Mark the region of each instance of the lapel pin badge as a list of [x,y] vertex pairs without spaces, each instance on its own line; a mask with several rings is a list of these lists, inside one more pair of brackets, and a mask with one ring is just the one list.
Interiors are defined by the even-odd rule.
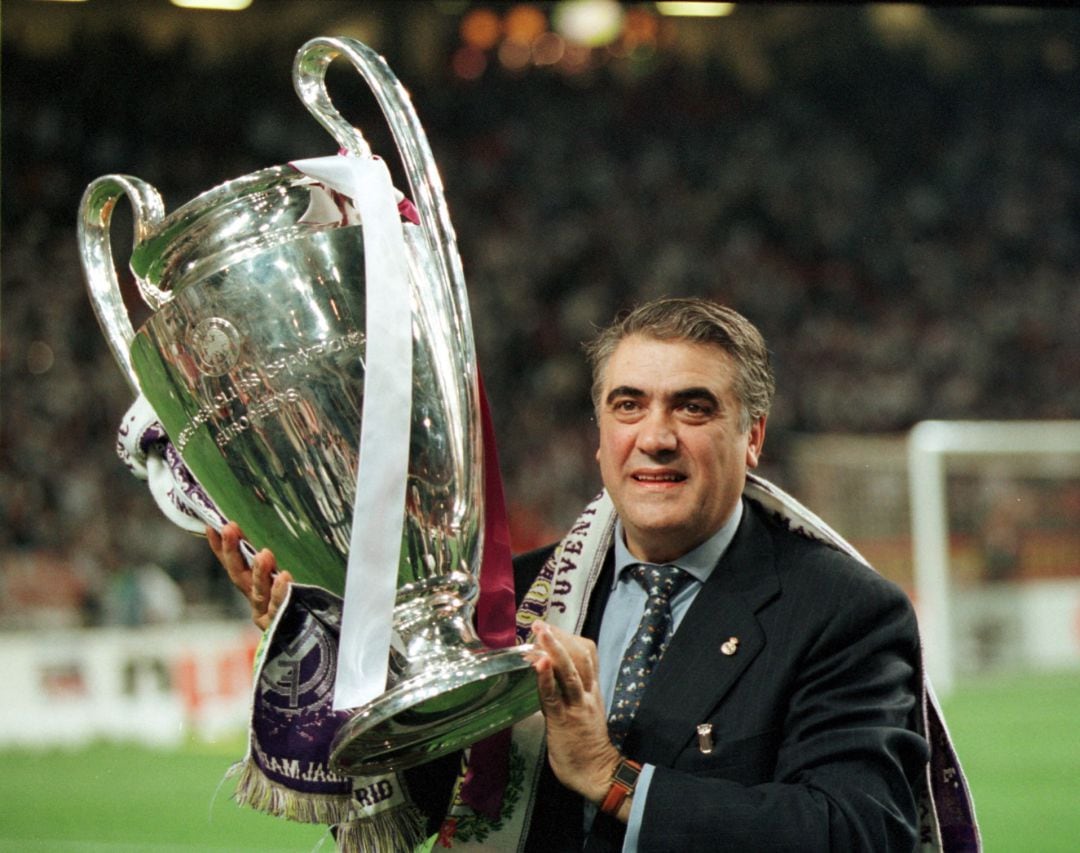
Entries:
[[712,724],[705,723],[697,725],[698,748],[701,753],[707,755],[713,751]]
[[738,637],[732,636],[721,645],[721,652],[727,656],[732,656],[738,651],[739,641]]

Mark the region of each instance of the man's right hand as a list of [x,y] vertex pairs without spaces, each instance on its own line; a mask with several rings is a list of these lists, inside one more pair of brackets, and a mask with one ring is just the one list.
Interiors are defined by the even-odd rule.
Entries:
[[271,551],[264,549],[256,554],[250,568],[240,550],[239,544],[243,536],[238,525],[230,521],[219,533],[208,527],[207,536],[211,549],[228,574],[231,581],[247,599],[252,609],[253,622],[263,631],[270,625],[283,601],[292,578],[289,572],[277,569],[275,557]]

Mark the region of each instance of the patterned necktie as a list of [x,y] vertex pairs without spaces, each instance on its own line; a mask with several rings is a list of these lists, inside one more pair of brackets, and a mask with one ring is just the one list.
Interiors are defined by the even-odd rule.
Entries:
[[670,601],[692,577],[681,569],[671,565],[657,566],[637,564],[628,569],[629,575],[646,590],[648,597],[639,625],[627,648],[620,666],[608,717],[609,734],[614,745],[620,747],[639,705],[650,674],[669,643],[672,631],[672,617]]

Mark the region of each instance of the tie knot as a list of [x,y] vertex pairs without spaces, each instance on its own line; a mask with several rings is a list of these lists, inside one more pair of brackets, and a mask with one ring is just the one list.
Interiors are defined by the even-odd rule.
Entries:
[[650,599],[668,601],[692,578],[689,574],[676,566],[670,565],[649,565],[635,564],[628,569],[631,576],[647,593]]

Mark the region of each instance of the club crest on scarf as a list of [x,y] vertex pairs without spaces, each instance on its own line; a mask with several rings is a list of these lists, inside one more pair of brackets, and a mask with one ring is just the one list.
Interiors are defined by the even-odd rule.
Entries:
[[257,679],[252,727],[253,756],[262,773],[274,781],[314,793],[348,794],[351,790],[350,780],[331,773],[327,767],[329,741],[348,713],[333,714],[330,710],[334,679],[337,640],[340,628],[340,600],[321,588],[296,585],[290,596],[293,606],[284,608],[272,635]]
[[301,633],[281,649],[275,658],[267,662],[259,682],[260,701],[273,708],[280,714],[292,717],[321,707],[331,702],[336,658],[335,648],[324,631],[316,630],[314,624],[308,623],[301,628]]

